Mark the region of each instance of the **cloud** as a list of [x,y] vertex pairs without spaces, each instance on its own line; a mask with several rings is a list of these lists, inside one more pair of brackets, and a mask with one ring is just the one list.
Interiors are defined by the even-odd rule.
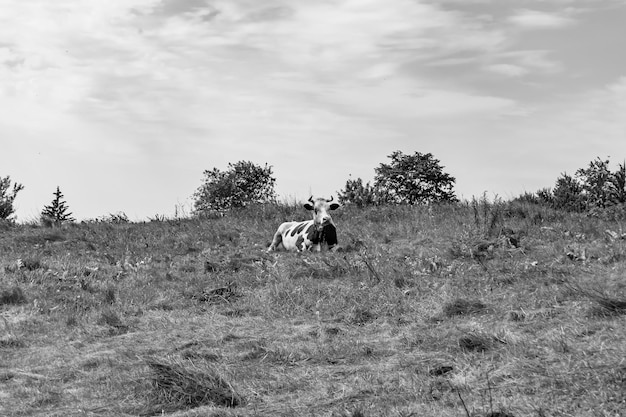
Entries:
[[[410,90],[421,86],[420,73],[405,70],[407,65],[418,60],[432,62],[458,52],[495,50],[504,42],[504,36],[457,12],[444,10],[434,5],[406,0],[400,0],[392,7],[379,0],[342,0],[334,2],[292,2],[284,0],[273,0],[260,4],[239,0],[216,0],[210,4],[202,0],[167,1],[139,0],[88,3],[61,0],[54,3],[38,1],[18,4],[12,13],[23,17],[4,22],[22,36],[10,40],[0,54],[14,68],[4,65],[1,76],[12,81],[14,95],[49,106],[56,112],[71,114],[80,119],[111,124],[141,132],[166,128],[184,131],[193,126],[207,130],[213,129],[206,116],[215,113],[215,119],[244,119],[264,108],[265,113],[274,113],[273,106],[291,106],[305,95],[311,98],[309,105],[313,106],[317,100],[331,101],[335,90],[341,95],[348,89],[368,89],[369,83],[399,76],[412,80]],[[443,112],[447,107],[459,112],[459,106],[442,106]],[[359,106],[375,105],[369,100]],[[446,97],[444,89],[437,97]]]
[[560,28],[574,24],[576,20],[570,17],[559,14],[542,11],[525,9],[521,9],[511,16],[509,17],[508,21],[521,28],[526,29],[551,29]]
[[[308,181],[326,195],[333,191],[329,177],[300,174],[303,160],[326,158],[328,148],[340,155],[357,155],[349,161],[329,162],[335,178],[341,178],[347,169],[368,170],[394,147],[408,149],[423,146],[442,153],[457,150],[455,163],[462,164],[470,147],[493,149],[492,161],[503,151],[500,142],[511,137],[528,144],[527,135],[541,137],[539,148],[552,137],[566,137],[569,129],[602,132],[613,139],[622,128],[624,80],[589,93],[573,82],[560,42],[571,33],[573,42],[581,29],[593,26],[583,14],[569,10],[555,12],[515,9],[517,3],[503,5],[486,0],[468,2],[397,0],[392,5],[382,0],[259,1],[243,0],[121,0],[83,2],[78,0],[0,0],[0,108],[10,116],[0,118],[0,129],[15,138],[9,143],[18,154],[34,149],[50,156],[44,171],[65,170],[67,181],[87,181],[86,176],[98,177],[98,188],[136,172],[172,184],[169,196],[186,186],[192,193],[203,169],[242,159],[275,164],[282,190],[289,192]],[[81,161],[85,180],[55,162],[56,158],[71,158]],[[568,95],[567,104],[549,95],[547,85]],[[579,71],[591,71],[602,64],[588,59],[588,66],[574,65]],[[29,165],[20,160],[7,168],[28,172]],[[542,32],[539,40],[534,30],[567,27],[567,31]],[[567,50],[585,59],[578,47]],[[194,178],[176,177],[180,170]],[[106,171],[110,163],[120,169]]]
[[622,143],[622,148],[624,152],[620,157],[626,156],[626,143],[623,139],[626,135],[626,94],[626,75],[601,88],[586,92],[564,116],[570,126],[574,126],[596,143]]
[[512,51],[495,54],[488,60],[495,61],[495,63],[484,65],[484,69],[490,72],[509,77],[521,77],[531,75],[546,75],[558,73],[563,70],[563,66],[558,62],[550,58],[551,51],[543,50],[520,50],[518,51]]
[[[444,11],[434,6],[403,0],[391,7],[377,0],[346,0],[337,2],[298,3],[275,1],[257,7],[240,1],[217,1],[206,7],[197,1],[134,9],[136,18],[126,10],[119,13],[128,17],[96,40],[74,41],[74,48],[88,58],[78,74],[89,72],[90,87],[85,100],[74,108],[82,116],[105,120],[133,129],[142,124],[148,129],[195,127],[216,133],[223,129],[275,123],[277,114],[284,114],[287,107],[314,114],[313,108],[330,105],[345,114],[376,114],[385,110],[376,103],[404,103],[394,116],[419,112],[432,114],[436,102],[438,114],[473,111],[474,106],[464,106],[459,98],[462,92],[436,91],[431,86],[426,94],[419,91],[422,83],[417,73],[404,71],[405,65],[417,59],[430,60],[452,52],[492,50],[503,41],[501,33],[487,31],[480,25],[457,13]],[[385,87],[374,84],[395,77],[403,78],[404,91],[385,92]],[[296,114],[279,120],[294,120],[291,129],[299,129]],[[381,96],[376,100],[363,99],[360,93]],[[351,110],[344,104],[347,96],[360,97],[349,101]],[[486,98],[480,98],[478,108],[483,108]],[[142,30],[131,30],[135,25]]]
[[523,66],[511,64],[493,64],[485,66],[486,70],[491,72],[510,77],[520,77],[525,75],[529,73],[528,69],[523,67]]

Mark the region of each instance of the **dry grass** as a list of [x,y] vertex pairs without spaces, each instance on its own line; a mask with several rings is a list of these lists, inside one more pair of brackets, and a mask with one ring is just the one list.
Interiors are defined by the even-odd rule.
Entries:
[[188,359],[184,360],[178,360],[171,358],[156,358],[152,357],[145,360],[152,373],[150,381],[151,391],[150,405],[147,410],[147,414],[170,412],[189,409],[207,405],[230,407],[236,407],[244,404],[244,399],[234,391],[233,387],[213,368],[209,366],[199,366]]
[[578,285],[569,285],[569,288],[594,302],[594,306],[589,310],[592,315],[605,316],[617,316],[626,314],[626,297],[618,297],[606,295],[605,292],[599,289],[588,289]]
[[626,414],[626,330],[624,323],[626,248],[623,239],[613,239],[605,230],[621,230],[616,223],[532,207],[492,205],[480,200],[474,204],[425,208],[387,207],[360,210],[345,208],[334,215],[344,250],[333,253],[265,253],[277,223],[307,215],[292,207],[254,208],[217,219],[161,220],[143,224],[93,223],[54,229],[24,226],[7,228],[0,239],[0,416],[121,416],[165,414],[175,416],[282,416],[305,415],[346,416],[620,416]]

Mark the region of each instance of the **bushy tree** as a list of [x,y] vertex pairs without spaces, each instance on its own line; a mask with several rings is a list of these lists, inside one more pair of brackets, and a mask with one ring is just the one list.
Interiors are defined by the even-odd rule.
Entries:
[[579,181],[566,173],[562,173],[560,177],[557,178],[555,186],[552,192],[553,197],[552,204],[554,208],[569,211],[579,212],[584,210],[586,205],[586,200],[583,188]]
[[378,198],[375,187],[369,184],[369,182],[364,185],[361,178],[354,179],[348,179],[344,188],[338,192],[338,199],[341,204],[353,204],[360,207],[377,204],[378,202]]
[[625,188],[626,178],[626,168],[622,164],[616,173],[611,172],[609,168],[609,160],[602,160],[599,157],[589,163],[589,166],[585,169],[581,168],[576,172],[576,176],[580,179],[582,186],[587,198],[588,204],[593,207],[603,208],[620,203],[626,202],[626,192]]
[[8,219],[14,212],[14,204],[13,204],[18,192],[24,188],[22,184],[14,183],[11,188],[11,181],[10,176],[3,177],[5,178],[0,177],[0,220],[4,220]]
[[251,203],[262,203],[275,200],[276,195],[274,189],[275,179],[272,175],[272,167],[267,164],[263,167],[248,161],[240,161],[234,164],[228,163],[228,170],[222,171],[216,168],[204,171],[204,181],[194,194],[194,209],[198,213],[217,211],[246,206]]
[[381,163],[379,167],[375,169],[376,173],[374,186],[383,201],[391,203],[419,204],[435,202],[458,202],[453,190],[456,179],[444,172],[440,162],[430,153],[423,154],[417,151],[412,155],[405,155],[400,151],[396,151],[389,155],[391,163],[387,164]]
[[62,198],[64,197],[58,186],[56,190],[53,194],[55,197],[51,203],[42,209],[41,217],[44,224],[54,224],[58,225],[65,222],[71,222],[75,221],[71,212],[68,212],[68,207],[66,201]]

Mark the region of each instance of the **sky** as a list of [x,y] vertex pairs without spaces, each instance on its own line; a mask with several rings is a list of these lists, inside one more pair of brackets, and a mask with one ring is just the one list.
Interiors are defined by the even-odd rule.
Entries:
[[524,192],[552,186],[561,172],[573,173],[597,157],[610,158],[614,169],[626,156],[626,0],[0,0],[0,174],[24,185],[15,202],[17,221],[36,220],[44,205],[49,204],[58,185],[76,219],[91,219],[123,211],[132,221],[190,211],[193,193],[202,183],[204,170],[226,170],[229,162],[246,161],[272,165],[279,197],[286,201],[335,195],[350,177],[373,181],[375,170],[393,151],[431,153],[456,180],[455,192],[462,198],[484,195],[511,198]]

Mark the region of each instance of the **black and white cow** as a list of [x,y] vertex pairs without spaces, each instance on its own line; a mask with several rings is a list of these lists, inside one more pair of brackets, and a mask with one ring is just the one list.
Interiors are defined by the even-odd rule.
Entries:
[[282,223],[274,235],[272,242],[267,251],[273,251],[278,249],[282,246],[285,250],[298,252],[308,250],[320,251],[322,243],[326,243],[329,250],[335,250],[338,243],[336,229],[329,212],[340,207],[339,203],[334,203],[332,196],[330,200],[322,198],[315,199],[311,196],[304,206],[307,210],[313,211],[313,219],[308,221],[296,222],[295,221]]

